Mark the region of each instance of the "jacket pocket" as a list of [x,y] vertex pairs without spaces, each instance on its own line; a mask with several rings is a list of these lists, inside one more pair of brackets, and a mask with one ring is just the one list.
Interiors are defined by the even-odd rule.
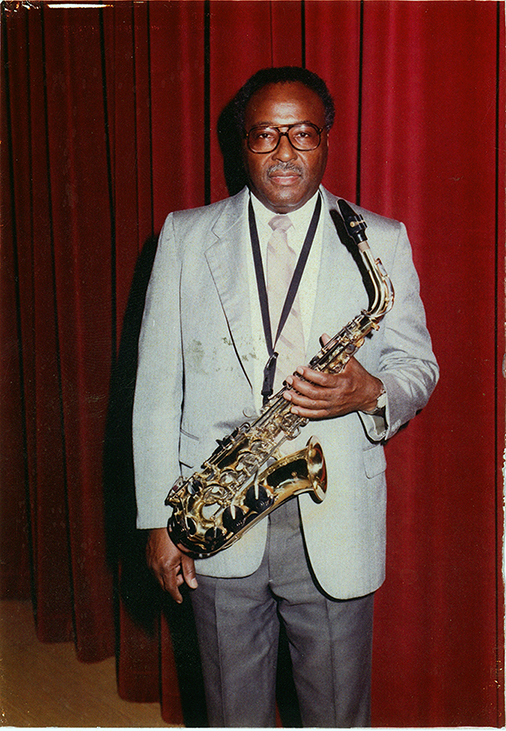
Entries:
[[368,478],[372,478],[384,472],[386,468],[386,460],[383,446],[377,445],[363,451],[363,456],[365,472]]
[[197,453],[199,448],[200,442],[199,438],[180,428],[179,451],[179,460],[181,464],[187,466],[185,467],[193,468],[197,461]]

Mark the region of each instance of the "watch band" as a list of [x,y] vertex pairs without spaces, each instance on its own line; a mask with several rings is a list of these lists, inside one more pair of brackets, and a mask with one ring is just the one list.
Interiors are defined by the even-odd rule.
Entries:
[[363,412],[372,415],[384,415],[386,407],[387,399],[387,395],[384,386],[383,386],[381,391],[377,398],[376,404],[373,410],[367,411]]

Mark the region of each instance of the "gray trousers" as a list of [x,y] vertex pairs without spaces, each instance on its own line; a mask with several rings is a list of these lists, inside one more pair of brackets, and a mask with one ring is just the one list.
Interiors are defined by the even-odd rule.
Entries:
[[261,566],[252,576],[236,579],[226,579],[198,576],[199,587],[192,594],[192,598],[203,669],[209,725],[216,727],[272,727],[276,726],[275,705],[276,667],[280,620],[286,628],[302,722],[305,727],[362,727],[370,725],[370,690],[372,639],[373,594],[350,600],[331,600],[317,587],[308,567],[301,531],[297,499],[292,499],[270,514],[267,546]]

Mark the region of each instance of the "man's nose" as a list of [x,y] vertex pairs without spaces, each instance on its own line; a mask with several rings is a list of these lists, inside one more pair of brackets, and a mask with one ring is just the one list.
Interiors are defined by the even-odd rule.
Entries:
[[275,159],[277,159],[285,161],[290,160],[296,157],[296,152],[290,142],[287,133],[280,135],[280,140],[278,146],[275,151],[274,154]]

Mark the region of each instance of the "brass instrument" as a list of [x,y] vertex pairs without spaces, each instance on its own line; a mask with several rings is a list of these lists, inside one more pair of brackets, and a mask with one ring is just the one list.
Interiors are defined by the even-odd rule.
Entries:
[[[284,386],[269,399],[260,416],[252,423],[244,423],[218,443],[218,447],[196,472],[187,479],[180,477],[169,491],[165,504],[174,508],[167,527],[171,540],[198,558],[210,556],[231,545],[247,530],[289,498],[307,491],[317,503],[324,499],[327,485],[325,459],[319,442],[312,436],[304,449],[284,457],[278,450],[285,441],[294,439],[309,420],[291,413],[291,404],[282,395],[290,386]],[[365,273],[372,288],[369,306],[337,333],[310,361],[309,367],[315,371],[339,373],[343,369],[371,331],[379,328],[379,322],[393,305],[394,295],[392,284],[379,259],[374,259],[365,236],[366,223],[343,199],[338,204],[349,237],[358,248]]]

